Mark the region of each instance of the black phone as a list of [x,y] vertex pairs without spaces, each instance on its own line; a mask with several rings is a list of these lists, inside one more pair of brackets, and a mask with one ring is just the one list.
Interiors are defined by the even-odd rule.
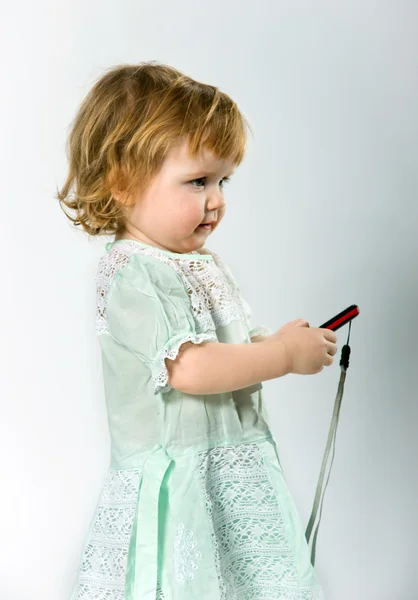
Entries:
[[346,309],[319,327],[329,329],[333,331],[337,330],[348,323],[357,316],[360,312],[358,305],[352,305]]

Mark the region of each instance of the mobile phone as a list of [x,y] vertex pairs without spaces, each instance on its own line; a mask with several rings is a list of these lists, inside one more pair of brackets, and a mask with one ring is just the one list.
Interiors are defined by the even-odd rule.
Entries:
[[352,305],[319,327],[321,328],[325,328],[333,331],[337,330],[348,323],[357,316],[360,312],[358,305]]

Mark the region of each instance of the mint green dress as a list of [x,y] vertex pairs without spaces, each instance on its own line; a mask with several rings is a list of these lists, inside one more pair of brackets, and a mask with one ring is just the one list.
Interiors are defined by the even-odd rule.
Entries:
[[70,600],[325,600],[312,563],[302,524],[286,484],[264,407],[261,383],[232,392],[209,395],[189,395],[169,387],[165,358],[175,358],[183,342],[251,343],[251,337],[269,331],[252,327],[250,309],[228,267],[208,249],[179,255],[134,240],[119,240],[107,245],[97,273],[97,336],[100,344],[111,446],[109,470],[89,526]]

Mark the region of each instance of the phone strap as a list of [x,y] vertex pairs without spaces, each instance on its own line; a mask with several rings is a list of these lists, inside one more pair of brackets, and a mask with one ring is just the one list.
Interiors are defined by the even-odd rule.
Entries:
[[[328,438],[321,469],[316,490],[313,507],[305,535],[308,543],[309,544],[319,507],[320,507],[319,518],[313,538],[311,554],[311,564],[315,564],[317,538],[322,515],[323,501],[328,484],[335,455],[335,442],[346,376],[346,372],[349,366],[350,350],[349,344],[351,329],[351,323],[350,321],[347,343],[342,349],[340,364],[341,368],[341,374],[337,394],[334,405],[334,409],[329,431]],[[323,493],[322,489],[331,447],[333,447],[333,451],[327,479]]]

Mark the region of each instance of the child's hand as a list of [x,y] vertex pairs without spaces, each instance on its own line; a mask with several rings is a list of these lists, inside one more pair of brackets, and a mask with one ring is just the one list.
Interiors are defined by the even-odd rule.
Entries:
[[311,328],[306,320],[302,319],[298,319],[284,325],[279,330],[269,337],[269,341],[281,341],[285,347],[289,362],[288,367],[288,372],[296,374],[315,374],[321,372],[325,366],[329,366],[333,364],[333,357],[337,352],[337,347],[336,345],[337,337],[335,333],[327,329],[317,328]]

